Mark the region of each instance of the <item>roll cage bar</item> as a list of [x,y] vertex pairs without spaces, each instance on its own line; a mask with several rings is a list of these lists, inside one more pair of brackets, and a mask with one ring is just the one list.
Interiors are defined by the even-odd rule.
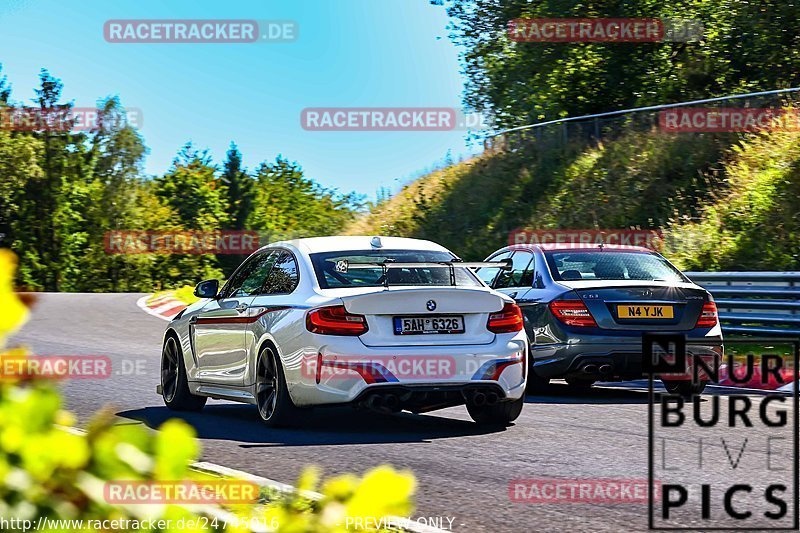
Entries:
[[424,262],[397,262],[390,260],[382,262],[350,262],[347,260],[340,260],[335,262],[334,267],[334,271],[338,273],[345,273],[350,270],[382,268],[383,273],[382,275],[384,287],[389,288],[388,271],[392,269],[427,268],[448,268],[450,275],[450,285],[456,286],[455,272],[455,268],[498,268],[502,270],[509,271],[513,269],[511,258],[499,261],[469,262],[460,261]]

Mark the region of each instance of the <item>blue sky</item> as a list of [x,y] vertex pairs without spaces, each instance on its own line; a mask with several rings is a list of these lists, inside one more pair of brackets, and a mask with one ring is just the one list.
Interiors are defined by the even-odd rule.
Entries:
[[[208,148],[216,162],[221,162],[231,140],[239,145],[248,168],[279,154],[301,163],[308,176],[327,187],[373,195],[381,185],[397,189],[400,181],[443,160],[449,149],[454,158],[480,149],[466,142],[464,131],[431,132],[323,132],[302,130],[299,113],[305,107],[460,107],[464,80],[458,62],[458,51],[447,36],[448,19],[442,6],[431,6],[427,0],[312,0],[210,1],[188,0],[63,1],[5,0],[0,8],[0,62],[13,87],[12,99],[29,103],[38,84],[39,68],[46,68],[64,83],[64,98],[79,107],[92,107],[100,97],[119,95],[124,106],[142,109],[142,134],[150,151],[144,168],[148,174],[164,173],[182,144],[191,140],[198,148]],[[126,44],[105,42],[102,25],[109,19],[174,19],[221,19],[292,20],[298,24],[299,36],[294,42],[241,44]]]

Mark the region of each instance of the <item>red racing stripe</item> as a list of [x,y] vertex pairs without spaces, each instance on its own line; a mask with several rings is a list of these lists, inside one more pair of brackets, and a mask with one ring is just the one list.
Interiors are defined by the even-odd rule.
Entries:
[[276,306],[267,308],[262,312],[257,315],[248,317],[222,317],[198,318],[195,324],[247,324],[256,322],[263,316],[268,313],[289,309],[292,308],[289,306]]

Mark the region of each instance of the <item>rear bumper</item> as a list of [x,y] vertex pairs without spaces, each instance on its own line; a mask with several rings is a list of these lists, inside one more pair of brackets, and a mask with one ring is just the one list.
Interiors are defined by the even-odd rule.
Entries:
[[525,362],[528,356],[527,338],[524,331],[513,334],[499,334],[490,344],[474,345],[380,347],[367,347],[357,338],[314,335],[320,342],[319,346],[308,347],[298,359],[284,357],[285,372],[291,396],[295,404],[304,406],[360,402],[371,391],[389,391],[394,388],[401,393],[439,390],[457,392],[453,397],[458,398],[463,389],[475,386],[496,391],[501,400],[519,399],[525,394]]
[[[622,339],[611,342],[597,343],[558,343],[531,347],[531,370],[538,376],[552,379],[579,378],[606,381],[639,379],[645,376],[642,361],[642,348],[641,341],[631,343],[632,339]],[[687,343],[687,352],[690,362],[695,355],[701,357],[710,364],[716,356],[721,360],[724,350],[722,339],[689,339]]]
[[477,393],[481,393],[487,400],[489,404],[515,399],[496,382],[481,381],[467,384],[398,385],[394,384],[388,384],[367,387],[351,402],[361,407],[382,410],[408,410],[412,412],[420,413],[467,403]]

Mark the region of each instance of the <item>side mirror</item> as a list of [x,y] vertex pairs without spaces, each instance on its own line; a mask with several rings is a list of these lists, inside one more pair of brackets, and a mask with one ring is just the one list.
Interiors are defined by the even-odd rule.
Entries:
[[215,279],[210,280],[206,280],[201,282],[196,286],[194,291],[194,295],[200,298],[208,298],[213,299],[217,296],[219,289],[219,281]]

